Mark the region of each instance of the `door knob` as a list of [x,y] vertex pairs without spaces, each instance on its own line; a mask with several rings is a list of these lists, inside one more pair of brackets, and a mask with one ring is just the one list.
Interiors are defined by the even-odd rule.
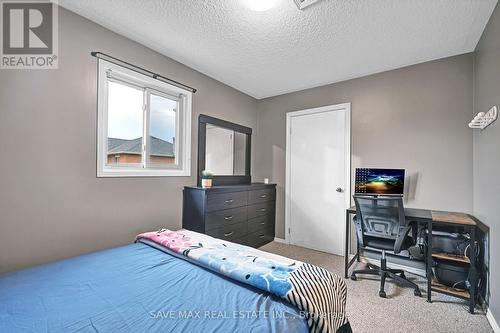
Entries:
[[343,191],[343,189],[339,187],[337,189],[336,187],[336,192],[342,193]]

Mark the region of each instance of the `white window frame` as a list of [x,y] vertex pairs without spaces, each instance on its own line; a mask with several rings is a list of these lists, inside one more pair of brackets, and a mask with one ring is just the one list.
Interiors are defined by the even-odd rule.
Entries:
[[[191,125],[192,103],[192,92],[180,88],[99,58],[98,67],[98,96],[97,163],[97,177],[144,177],[191,176]],[[112,80],[122,81],[126,84],[136,85],[145,89],[148,97],[151,93],[161,96],[165,95],[174,100],[179,100],[179,109],[176,113],[175,159],[179,162],[174,166],[165,168],[154,166],[145,167],[145,161],[150,157],[146,154],[149,150],[149,136],[146,136],[150,120],[146,121],[146,115],[151,115],[144,110],[144,133],[143,137],[147,139],[146,147],[143,147],[143,165],[113,166],[107,165],[107,157],[108,137],[107,132],[108,126],[108,89],[109,73],[113,76]],[[149,105],[149,99],[143,103]]]

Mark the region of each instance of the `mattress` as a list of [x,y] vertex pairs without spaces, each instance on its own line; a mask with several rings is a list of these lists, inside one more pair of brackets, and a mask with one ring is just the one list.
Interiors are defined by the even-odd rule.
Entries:
[[308,332],[307,324],[299,310],[281,299],[249,286],[238,283],[142,243],[130,245],[93,253],[0,276],[0,332]]

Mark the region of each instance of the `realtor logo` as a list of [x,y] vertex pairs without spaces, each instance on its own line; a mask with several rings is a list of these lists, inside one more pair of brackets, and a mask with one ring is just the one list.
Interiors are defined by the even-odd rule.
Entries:
[[57,49],[58,36],[57,33],[57,5],[49,1],[1,1],[1,20],[1,49],[0,68],[7,69],[56,69],[58,64]]

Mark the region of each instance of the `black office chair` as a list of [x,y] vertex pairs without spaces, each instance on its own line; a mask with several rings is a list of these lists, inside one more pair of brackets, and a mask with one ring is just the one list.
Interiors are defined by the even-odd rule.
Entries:
[[386,263],[386,255],[385,251],[393,251],[396,255],[402,250],[406,250],[413,245],[414,241],[408,234],[412,227],[405,217],[402,197],[372,197],[355,195],[354,199],[356,206],[356,215],[353,220],[355,225],[359,248],[375,249],[381,251],[381,263],[380,267],[367,263],[367,269],[353,271],[351,275],[352,280],[357,280],[357,274],[377,275],[381,277],[381,282],[379,296],[385,298],[386,294],[384,288],[386,278],[390,278],[404,287],[409,287],[414,289],[414,294],[419,297],[422,295],[418,286],[414,283],[406,279],[404,271],[399,269],[388,269]]

